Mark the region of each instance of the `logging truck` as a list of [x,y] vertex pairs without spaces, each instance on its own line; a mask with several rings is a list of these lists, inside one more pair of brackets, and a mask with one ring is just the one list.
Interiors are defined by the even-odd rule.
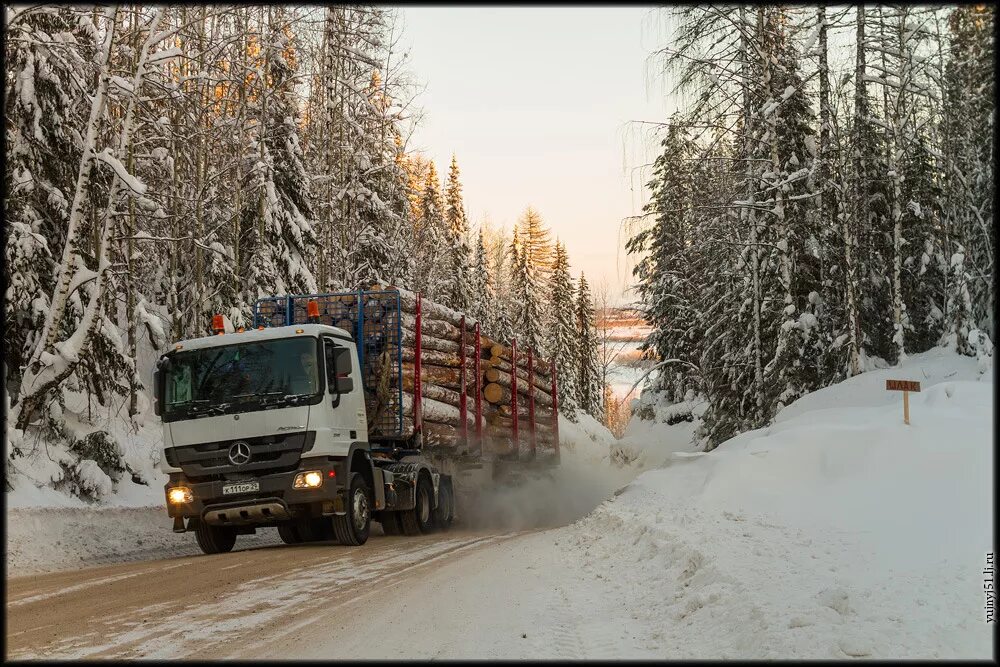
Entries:
[[211,335],[176,342],[158,359],[153,377],[154,411],[163,423],[163,448],[159,466],[169,476],[164,490],[174,532],[193,532],[203,553],[230,552],[238,536],[273,526],[286,544],[332,540],[348,546],[366,543],[374,520],[387,535],[416,535],[449,528],[455,518],[458,494],[530,469],[549,468],[559,462],[557,381],[555,367],[529,351],[518,353],[516,339],[506,346],[482,334],[479,323],[407,290],[379,288],[343,293],[267,297],[254,304],[253,327],[235,329],[223,315],[214,316]]

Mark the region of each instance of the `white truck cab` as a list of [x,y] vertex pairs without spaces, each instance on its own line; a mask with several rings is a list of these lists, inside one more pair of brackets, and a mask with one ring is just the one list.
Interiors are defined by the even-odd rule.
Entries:
[[[341,329],[319,324],[267,328],[231,334],[209,336],[177,343],[165,358],[170,359],[163,398],[158,406],[163,423],[164,448],[183,447],[222,439],[233,440],[311,432],[312,445],[310,452],[320,455],[347,456],[353,444],[367,444],[367,422],[356,348],[350,335]],[[337,378],[333,364],[337,355],[348,355],[346,378]],[[167,473],[182,472],[177,461],[165,456],[161,458],[161,469]],[[211,374],[211,386],[198,386],[198,370]]]
[[381,521],[387,533],[428,533],[435,521],[445,527],[453,515],[451,480],[414,456],[401,461],[371,448],[365,398],[356,344],[347,330],[322,324],[295,324],[209,336],[177,342],[160,358],[154,376],[155,411],[163,421],[163,452],[159,466],[170,477],[165,489],[168,510],[177,533],[193,530],[203,551],[213,553],[231,550],[238,534],[254,533],[258,527],[276,527],[286,543],[330,539],[354,545],[367,541],[371,518]]

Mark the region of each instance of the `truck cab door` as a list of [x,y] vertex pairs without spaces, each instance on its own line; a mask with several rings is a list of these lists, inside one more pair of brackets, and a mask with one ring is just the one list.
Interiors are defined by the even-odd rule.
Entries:
[[363,387],[361,383],[356,350],[353,345],[338,344],[333,338],[324,337],[324,363],[326,371],[327,390],[325,399],[331,419],[330,424],[334,432],[342,431],[348,442],[367,442],[367,425]]

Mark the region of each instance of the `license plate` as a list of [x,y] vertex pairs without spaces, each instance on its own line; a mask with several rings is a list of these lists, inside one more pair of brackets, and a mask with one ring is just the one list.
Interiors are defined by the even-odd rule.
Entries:
[[240,494],[259,491],[259,482],[248,482],[223,485],[223,495]]

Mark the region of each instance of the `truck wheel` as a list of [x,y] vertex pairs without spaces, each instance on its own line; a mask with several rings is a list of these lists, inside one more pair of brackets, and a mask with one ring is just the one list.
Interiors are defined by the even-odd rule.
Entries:
[[439,529],[446,530],[450,527],[454,516],[454,502],[453,493],[450,484],[441,483],[439,490],[439,503],[434,512],[434,522]]
[[334,515],[333,520],[333,527],[338,541],[342,544],[350,546],[359,546],[366,542],[370,534],[371,514],[371,493],[366,482],[360,474],[352,473],[347,500],[347,512],[344,516]]
[[388,536],[396,536],[402,534],[402,528],[400,522],[400,517],[398,512],[383,511],[380,514],[379,520],[382,526],[384,534]]
[[429,480],[423,475],[418,478],[416,489],[416,500],[415,507],[411,510],[401,512],[400,516],[403,532],[406,536],[413,536],[431,532],[433,525],[433,511],[431,507],[433,500],[433,489]]
[[213,554],[229,552],[233,549],[236,539],[236,531],[235,527],[227,526],[215,526],[203,521],[199,521],[195,531],[196,540],[203,553],[208,554]]
[[299,533],[294,523],[285,523],[278,526],[278,533],[282,540],[286,544],[298,544],[303,542],[302,536]]

